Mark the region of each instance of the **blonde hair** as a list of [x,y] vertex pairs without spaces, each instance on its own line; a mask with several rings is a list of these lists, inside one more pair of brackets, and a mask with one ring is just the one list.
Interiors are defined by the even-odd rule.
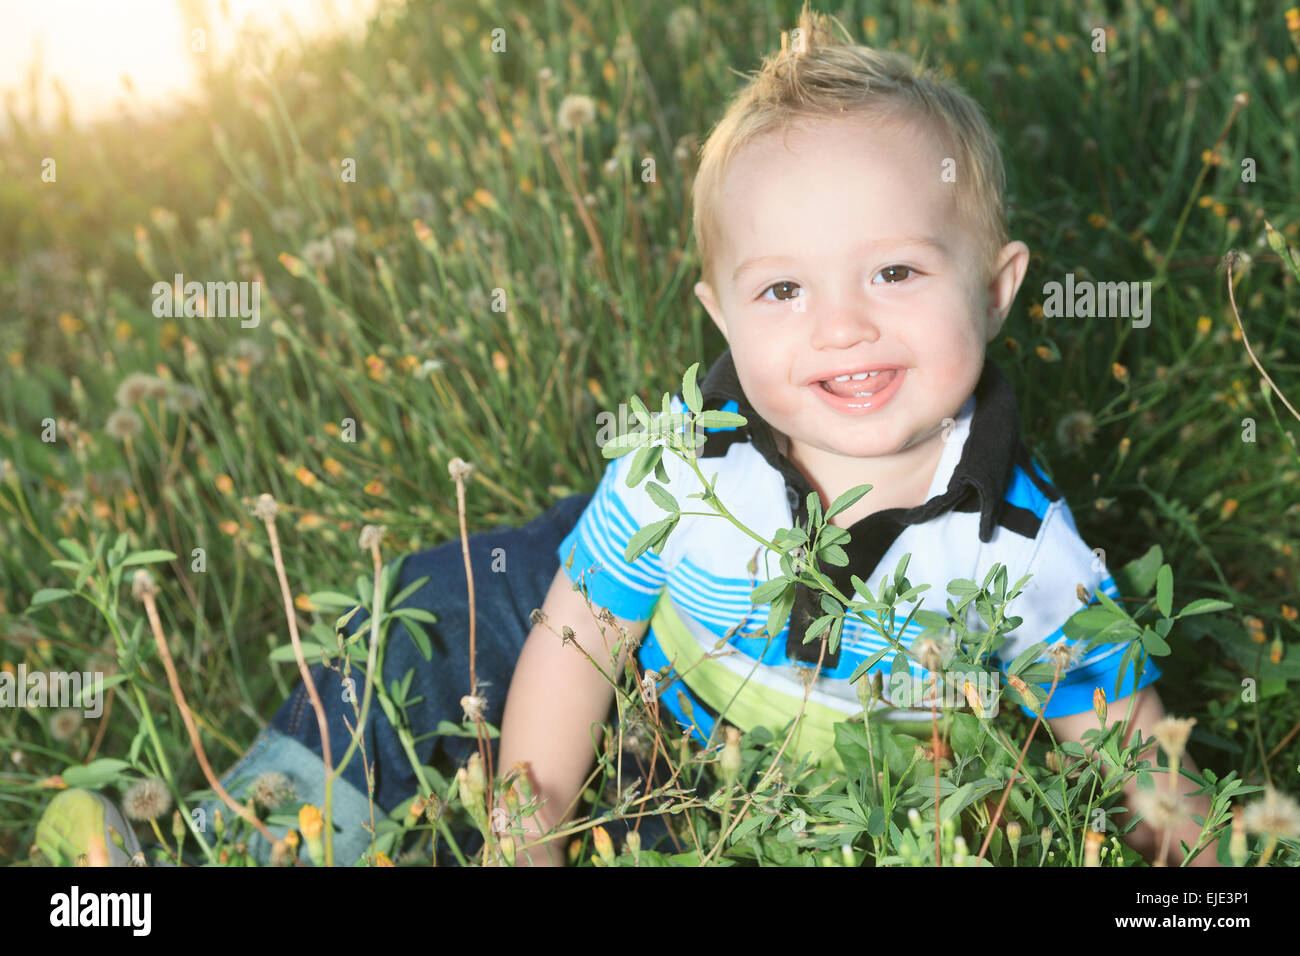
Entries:
[[699,168],[692,186],[693,224],[705,281],[716,289],[714,269],[719,237],[717,213],[722,183],[733,159],[743,147],[764,134],[785,129],[803,118],[846,118],[846,114],[882,115],[892,119],[922,118],[941,139],[947,154],[956,161],[956,199],[958,212],[979,236],[985,276],[990,272],[997,252],[1008,240],[1003,201],[1005,173],[998,144],[977,103],[965,93],[902,54],[878,50],[844,40],[832,31],[831,22],[843,28],[836,19],[809,10],[806,0],[794,32],[782,31],[780,52],[772,52],[733,99],[701,148]]

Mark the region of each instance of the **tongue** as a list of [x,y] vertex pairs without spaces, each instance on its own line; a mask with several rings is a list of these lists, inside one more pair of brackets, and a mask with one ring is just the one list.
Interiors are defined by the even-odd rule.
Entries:
[[858,380],[850,380],[839,382],[828,380],[822,383],[823,387],[841,397],[850,398],[864,392],[874,392],[879,391],[887,387],[897,373],[897,370],[882,370],[878,375]]

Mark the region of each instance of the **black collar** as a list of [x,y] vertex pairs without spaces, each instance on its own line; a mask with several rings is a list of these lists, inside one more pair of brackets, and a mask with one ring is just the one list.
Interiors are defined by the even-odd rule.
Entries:
[[[981,541],[989,541],[1003,513],[1005,496],[1017,461],[1025,455],[1020,438],[1020,418],[1013,388],[993,360],[987,356],[974,393],[976,405],[966,441],[946,491],[913,508],[891,508],[865,516],[847,529],[852,538],[846,547],[850,564],[842,568],[826,565],[823,569],[845,595],[852,595],[851,573],[867,579],[905,526],[927,521],[952,510],[980,513],[979,534]],[[731,400],[749,424],[727,432],[709,431],[699,457],[724,456],[729,445],[749,440],[764,459],[784,476],[795,521],[807,524],[806,497],[813,490],[805,475],[778,450],[772,428],[754,409],[742,390],[729,348],[722,353],[700,384],[704,409],[720,409]],[[804,631],[822,612],[808,590],[800,583],[791,615],[787,654],[791,660],[818,661],[819,643],[802,644]],[[839,648],[823,657],[823,667],[829,671],[838,665]]]

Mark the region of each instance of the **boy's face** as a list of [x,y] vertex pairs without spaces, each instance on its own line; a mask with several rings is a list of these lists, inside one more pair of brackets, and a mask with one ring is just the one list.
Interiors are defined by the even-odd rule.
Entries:
[[[823,462],[890,456],[940,438],[944,418],[955,416],[981,376],[986,343],[998,333],[1022,277],[1029,253],[1022,243],[1009,243],[998,255],[991,278],[982,272],[977,238],[958,216],[953,183],[943,181],[944,153],[933,137],[921,126],[856,116],[843,119],[805,121],[788,134],[788,149],[778,131],[752,142],[736,156],[724,183],[720,211],[721,235],[715,269],[718,289],[700,281],[694,290],[730,344],[740,383],[758,414],[791,439],[791,447],[808,460]],[[840,386],[850,397],[832,397],[819,383],[830,375],[895,367],[893,382],[888,371]]]

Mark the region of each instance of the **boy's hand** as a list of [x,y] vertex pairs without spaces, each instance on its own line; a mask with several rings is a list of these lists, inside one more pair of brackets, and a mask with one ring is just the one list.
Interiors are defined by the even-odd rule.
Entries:
[[[1191,820],[1194,815],[1207,820],[1213,805],[1209,795],[1187,796],[1195,788],[1179,774],[1177,783],[1184,800],[1186,815],[1182,823],[1169,832],[1164,862],[1160,863],[1156,860],[1164,833],[1143,818],[1125,840],[1131,848],[1139,852],[1152,865],[1179,866],[1184,856],[1179,840],[1194,848],[1201,837],[1202,827]],[[1162,702],[1154,687],[1146,687],[1137,692],[1124,744],[1128,741],[1136,729],[1141,729],[1144,737],[1149,736],[1152,727],[1166,716]],[[1071,740],[1079,742],[1083,732],[1098,725],[1096,715],[1090,710],[1086,713],[1046,719],[1058,741]],[[1186,866],[1222,866],[1215,857],[1214,842],[1209,842]],[[1126,805],[1131,808],[1137,805],[1138,778],[1135,774],[1122,786]],[[1132,697],[1126,697],[1109,705],[1108,714],[1116,716],[1127,715]],[[1196,769],[1189,755],[1183,753],[1179,766],[1195,773]],[[1153,774],[1159,787],[1168,787],[1168,775]],[[1132,813],[1131,809],[1118,821],[1121,825],[1127,822]],[[1112,718],[1107,724],[1118,723]]]

